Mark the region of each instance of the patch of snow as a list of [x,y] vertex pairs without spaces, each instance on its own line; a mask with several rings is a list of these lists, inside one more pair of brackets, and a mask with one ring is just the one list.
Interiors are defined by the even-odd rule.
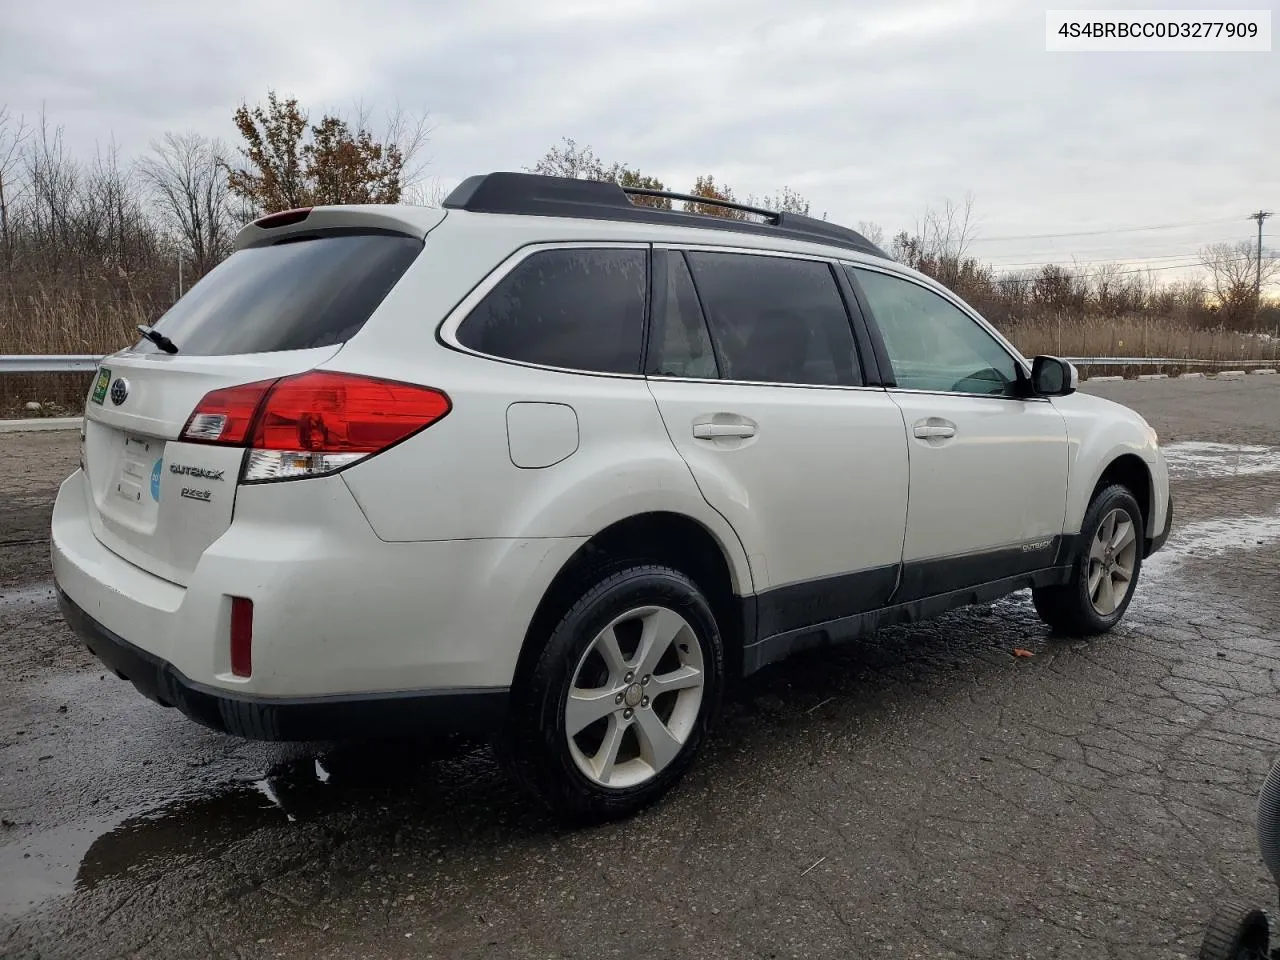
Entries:
[[1253,475],[1280,472],[1280,449],[1261,445],[1231,444],[1197,441],[1188,441],[1170,444],[1162,448],[1171,478],[1194,479]]

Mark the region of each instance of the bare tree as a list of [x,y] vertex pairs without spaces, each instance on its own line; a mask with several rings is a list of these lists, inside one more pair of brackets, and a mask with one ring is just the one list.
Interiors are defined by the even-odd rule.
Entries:
[[927,208],[922,218],[917,222],[916,234],[923,242],[923,256],[943,260],[960,261],[964,258],[976,235],[976,224],[973,213],[974,196],[967,192],[959,205],[950,199],[945,200],[941,210]]
[[56,272],[73,248],[75,210],[81,189],[81,173],[78,163],[66,153],[61,126],[51,127],[42,107],[38,122],[23,154],[23,175],[28,193],[24,214],[26,233],[32,254],[39,257],[44,268]]
[[778,212],[788,212],[808,216],[810,212],[810,202],[797,192],[785,185],[779,193],[758,198],[750,194],[744,202],[748,205]]
[[431,177],[420,181],[406,188],[401,199],[402,203],[433,208],[440,208],[444,200],[451,191],[445,187],[438,177]]
[[[429,122],[429,114],[424,110],[409,110],[399,104],[387,111],[379,128],[375,130],[373,123],[373,110],[362,101],[357,101],[347,122],[353,130],[371,131],[380,143],[398,150],[401,160],[399,176],[402,190],[413,196],[423,195],[420,189],[431,161],[425,152],[433,129]],[[425,195],[430,195],[430,187]]]
[[857,231],[862,234],[865,238],[877,247],[883,247],[884,237],[884,229],[880,224],[870,221],[862,220],[857,223]]
[[22,149],[31,131],[23,116],[14,117],[6,105],[0,105],[0,245],[3,249],[5,263],[12,262],[12,242],[11,213],[13,205],[19,200],[19,189],[15,179],[20,165]]
[[563,137],[560,146],[553,146],[531,167],[526,169],[530,172],[542,175],[591,180],[603,180],[608,179],[603,161],[597,156],[589,145],[579,146],[573,138]]
[[1247,241],[1218,243],[1203,247],[1199,253],[1201,262],[1209,272],[1209,283],[1212,293],[1218,304],[1225,324],[1236,328],[1245,326],[1252,320],[1255,304],[1255,284],[1259,279],[1263,286],[1280,274],[1280,259],[1275,252],[1263,249],[1260,261],[1254,243]]
[[229,252],[236,227],[234,220],[227,174],[230,155],[228,148],[220,141],[195,132],[165,134],[161,140],[152,144],[153,155],[140,160],[139,172],[151,191],[162,222],[180,238],[183,247],[189,255],[197,277],[207,272]]

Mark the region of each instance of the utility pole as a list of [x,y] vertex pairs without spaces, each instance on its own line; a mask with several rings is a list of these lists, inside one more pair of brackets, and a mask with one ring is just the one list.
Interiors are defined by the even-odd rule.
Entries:
[[1258,227],[1257,250],[1255,264],[1256,271],[1255,276],[1255,318],[1260,308],[1260,281],[1262,250],[1263,222],[1273,214],[1269,211],[1259,210],[1248,217],[1257,221]]

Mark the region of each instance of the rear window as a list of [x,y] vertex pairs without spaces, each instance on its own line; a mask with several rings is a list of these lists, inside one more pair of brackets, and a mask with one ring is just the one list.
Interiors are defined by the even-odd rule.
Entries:
[[[421,239],[391,234],[350,234],[301,238],[235,252],[199,281],[154,325],[177,345],[180,355],[225,355],[296,350],[344,343],[360,329],[424,247]],[[152,353],[158,349],[144,338],[135,349]]]
[[456,333],[460,344],[485,354],[521,362],[591,372],[638,373],[644,333],[647,286],[647,253],[640,249],[573,249],[548,250],[530,255],[511,271],[465,319]]

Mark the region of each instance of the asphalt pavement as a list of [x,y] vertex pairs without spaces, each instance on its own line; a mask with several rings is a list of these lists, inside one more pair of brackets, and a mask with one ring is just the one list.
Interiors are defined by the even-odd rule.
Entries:
[[630,821],[575,832],[558,827],[507,783],[484,750],[405,740],[374,744],[263,745],[218,735],[148,701],[99,666],[63,626],[51,593],[47,535],[55,486],[76,467],[75,433],[0,434],[0,958],[212,957],[225,958],[624,957],[1193,958],[1210,908],[1226,896],[1274,907],[1277,893],[1258,859],[1253,801],[1280,744],[1280,376],[1235,380],[1123,382],[1084,386],[1137,408],[1156,426],[1170,461],[1178,515],[1170,545],[1148,563],[1126,620],[1112,635],[1091,641],[1051,639],[1023,594],[914,626],[889,629],[864,643],[787,662],[750,679],[734,697],[692,773],[666,801]]

